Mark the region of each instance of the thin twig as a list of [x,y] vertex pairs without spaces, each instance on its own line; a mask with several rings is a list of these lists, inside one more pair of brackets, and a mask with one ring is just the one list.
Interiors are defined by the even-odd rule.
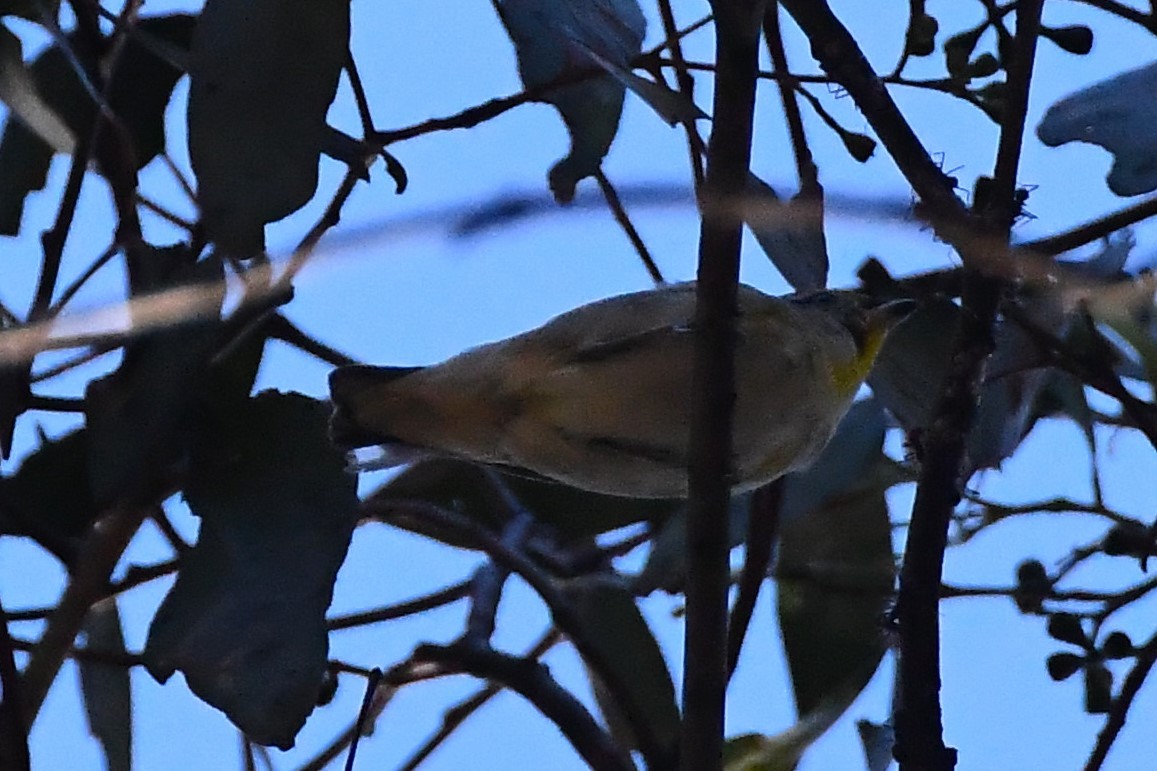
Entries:
[[280,340],[320,360],[333,366],[343,366],[356,363],[355,359],[321,342],[308,334],[282,314],[276,313],[269,318],[264,331],[270,338]]
[[594,175],[601,191],[609,206],[616,221],[627,236],[655,285],[661,285],[666,283],[662,274],[626,211],[613,185],[602,170],[598,169]]
[[[694,103],[694,81],[687,67],[682,48],[681,36],[678,30],[670,0],[660,0],[658,6],[666,40],[666,46],[670,53],[678,91],[690,105]],[[704,170],[703,161],[704,145],[694,120],[683,122],[686,138],[693,179],[696,191],[702,188]]]
[[345,771],[353,771],[356,754],[360,738],[364,733],[369,723],[372,719],[371,714],[375,693],[382,679],[382,671],[375,667],[370,673],[365,688],[365,692],[356,723],[356,730],[350,743],[345,765]]
[[83,273],[79,276],[62,292],[60,298],[48,309],[47,317],[53,317],[59,313],[97,272],[111,261],[119,251],[119,247],[115,244],[110,244],[89,266]]
[[1020,244],[1021,248],[1046,256],[1054,256],[1107,237],[1117,231],[1157,215],[1157,195],[1127,207],[1111,214],[1055,235]]
[[[607,660],[604,653],[587,635],[584,623],[567,596],[554,579],[523,553],[507,548],[500,537],[483,525],[456,512],[418,501],[405,501],[406,514],[425,519],[429,525],[454,533],[455,537],[474,544],[503,567],[519,575],[543,600],[549,608],[556,627],[569,638],[587,664],[606,686],[617,703],[623,707],[623,713],[639,743],[639,750],[650,766],[660,767],[670,763],[666,750],[653,734],[648,720],[640,712],[636,701],[632,699],[625,685],[614,675],[615,669]],[[371,497],[362,502],[363,512],[366,516],[389,518],[391,510],[400,502]]]
[[761,589],[766,579],[779,529],[780,510],[783,494],[783,483],[782,479],[756,491],[751,499],[745,549],[745,557],[735,602],[732,608],[728,628],[727,665],[728,678],[733,677]]
[[765,12],[763,22],[764,38],[774,70],[782,76],[777,81],[790,138],[802,196],[822,206],[822,191],[818,178],[818,170],[811,153],[796,96],[796,86],[798,82],[791,80],[779,22],[779,5],[777,0],[771,0]]
[[421,597],[370,611],[333,617],[327,621],[327,629],[331,631],[360,627],[422,613],[432,609],[444,606],[465,598],[469,595],[471,585],[470,581],[463,581]]

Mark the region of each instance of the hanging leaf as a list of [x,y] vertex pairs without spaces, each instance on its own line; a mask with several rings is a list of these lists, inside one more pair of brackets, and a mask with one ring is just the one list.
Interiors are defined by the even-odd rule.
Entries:
[[140,247],[136,261],[150,267],[158,273],[150,288],[159,289],[187,284],[202,287],[218,310],[192,320],[147,333],[127,346],[122,363],[114,373],[91,382],[86,390],[85,403],[89,441],[89,469],[94,498],[101,504],[127,496],[132,498],[152,490],[172,462],[187,448],[193,425],[191,409],[206,386],[209,356],[216,350],[220,322],[219,309],[224,297],[224,272],[220,261],[212,257],[194,264],[187,247],[180,245],[164,249]]
[[826,287],[829,262],[818,201],[803,201],[803,207],[793,212],[791,205],[782,201],[772,187],[753,174],[749,173],[744,222],[750,229],[767,256],[796,291],[805,292],[820,290]]
[[204,435],[193,457],[186,494],[189,507],[203,520],[197,545],[183,559],[177,582],[161,605],[150,628],[145,654],[148,671],[162,683],[179,670],[194,693],[224,712],[251,740],[287,749],[317,703],[326,679],[328,641],[325,619],[336,574],[344,558],[357,518],[356,477],[344,472],[342,456],[328,443],[328,406],[300,395],[265,392],[252,399],[245,419],[218,423]]
[[594,647],[614,678],[625,690],[631,705],[622,705],[611,700],[596,679],[596,693],[603,694],[600,703],[611,726],[618,729],[618,739],[631,749],[642,749],[643,737],[626,735],[628,724],[621,714],[634,714],[643,722],[653,748],[658,757],[674,758],[678,742],[680,722],[674,687],[666,662],[650,629],[638,609],[634,596],[621,585],[604,576],[589,576],[567,582],[565,592],[589,637],[588,642]]
[[[566,77],[579,75],[593,68],[610,68],[614,71],[629,72],[629,63],[641,50],[646,23],[636,0],[568,0],[545,4],[535,0],[498,0],[495,5],[515,47],[520,76],[528,90],[544,86]],[[622,81],[609,74],[550,90],[543,98],[558,109],[571,137],[570,153],[553,166],[548,175],[551,190],[560,204],[573,200],[576,184],[598,170],[617,132],[623,104],[625,87]]]
[[893,595],[893,563],[890,520],[883,492],[897,480],[881,449],[885,430],[883,411],[871,400],[855,405],[820,458],[809,470],[786,477],[778,556],[776,564],[778,614],[798,712],[802,720],[819,710],[845,709],[872,677],[886,648],[881,621]]
[[1157,61],[1081,90],[1052,105],[1037,128],[1037,136],[1044,144],[1053,147],[1076,141],[1087,142],[1104,148],[1114,155],[1114,162],[1107,178],[1109,189],[1118,196],[1134,196],[1157,190],[1157,135],[1153,130],[1157,115]]
[[[888,337],[868,381],[874,392],[907,432],[918,432],[927,427],[932,419],[950,363],[951,349],[945,342],[955,334],[960,308],[947,299],[929,299]],[[1005,323],[999,326],[996,335],[996,346],[982,391],[978,412],[968,439],[965,479],[978,469],[996,467],[1015,450],[1035,424],[1038,414],[1035,408],[1037,398],[1049,381],[1049,371],[1040,368],[1043,361],[1037,346],[1013,324]],[[1063,337],[1070,321],[1054,297],[1042,297],[1022,300],[1021,307],[1038,325]]]
[[[136,36],[131,36],[124,45],[111,78],[108,101],[134,140],[135,164],[139,170],[165,149],[164,113],[176,83],[183,73],[180,68],[155,53]],[[71,143],[31,128],[24,122],[10,117],[5,123],[0,143],[0,235],[15,235],[19,231],[25,199],[29,193],[43,188],[54,150],[63,152],[70,149]],[[59,47],[52,46],[39,55],[27,68],[44,108],[63,122],[72,138],[91,135],[97,107],[77,77],[71,61]],[[197,17],[185,14],[141,18],[136,24],[142,36],[161,41],[179,51],[188,49]],[[97,52],[99,58],[111,54],[114,48],[105,41],[107,49]]]
[[66,564],[70,564],[89,527],[99,513],[89,485],[87,431],[80,429],[55,440],[45,441],[25,459],[15,475],[0,479],[0,489],[7,504],[7,522],[13,529],[9,534],[26,536],[34,539]]
[[856,726],[864,751],[868,771],[888,771],[894,760],[893,751],[895,741],[894,730],[889,724],[877,724],[867,720],[858,720]]
[[1041,36],[1051,41],[1059,47],[1068,52],[1078,55],[1084,55],[1090,53],[1094,40],[1093,30],[1084,25],[1072,25],[1053,28],[1042,26],[1040,32]]
[[923,4],[921,0],[918,12],[914,12],[911,16],[905,39],[905,50],[910,56],[922,57],[931,55],[935,49],[935,37],[940,28],[937,19],[924,11]]
[[[130,667],[123,664],[112,664],[86,657],[78,660],[81,689],[90,732],[100,742],[105,758],[107,771],[132,771],[132,705],[130,681]],[[85,651],[96,654],[125,654],[126,650],[121,621],[115,598],[108,598],[90,608],[81,631],[85,641]]]
[[210,239],[232,255],[247,257],[264,250],[264,225],[284,218],[306,204],[316,191],[320,153],[327,134],[325,116],[335,95],[349,40],[349,0],[207,0],[194,38],[190,62],[191,83],[188,112],[189,154],[197,180],[203,223]]

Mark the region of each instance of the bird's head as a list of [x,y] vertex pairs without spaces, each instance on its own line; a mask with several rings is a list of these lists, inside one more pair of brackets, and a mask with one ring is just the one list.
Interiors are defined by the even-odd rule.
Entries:
[[867,377],[889,332],[910,315],[918,306],[917,302],[909,299],[881,300],[860,292],[850,291],[822,291],[797,297],[797,302],[826,312],[847,329],[856,345],[856,356],[844,366],[838,367],[833,374],[838,389],[842,392],[855,392]]

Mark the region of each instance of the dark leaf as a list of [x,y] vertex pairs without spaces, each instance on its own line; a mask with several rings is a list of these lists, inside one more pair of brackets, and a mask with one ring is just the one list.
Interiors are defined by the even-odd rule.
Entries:
[[1043,600],[1052,593],[1053,586],[1044,565],[1039,560],[1032,559],[1021,562],[1018,566],[1016,576],[1016,585],[1013,598],[1019,610],[1023,613],[1037,613],[1041,612]]
[[[885,426],[878,406],[862,402],[845,420],[824,453],[812,468],[786,478],[778,557],[776,565],[778,615],[799,715],[803,718],[817,711],[846,708],[873,675],[886,648],[881,623],[893,591],[893,563],[890,522],[884,492],[896,479],[881,451]],[[824,480],[828,480],[832,487],[824,492]]]
[[822,202],[805,200],[802,207],[794,211],[790,204],[782,201],[771,186],[753,174],[749,174],[744,220],[767,256],[796,291],[805,292],[826,288],[829,262],[821,215],[814,209]]
[[890,724],[877,724],[867,720],[857,720],[856,726],[864,751],[868,771],[887,771],[891,766],[894,760],[893,751],[895,740],[894,730]]
[[936,18],[926,13],[920,13],[912,16],[907,32],[905,45],[907,53],[913,56],[920,57],[931,55],[935,49],[935,38],[939,28]]
[[[192,411],[207,384],[208,361],[218,342],[219,310],[145,335],[128,345],[121,366],[113,373],[89,384],[85,396],[90,456],[89,468],[94,497],[100,504],[125,496],[134,497],[153,490],[171,465],[187,447],[192,424]],[[158,289],[188,284],[191,292],[199,285],[219,306],[224,297],[224,274],[220,261],[212,257],[194,264],[184,245],[161,249],[141,247],[136,260],[158,274],[149,284]]]
[[877,145],[876,141],[867,135],[842,129],[839,134],[841,140],[850,154],[857,162],[864,163],[871,158]]
[[1118,630],[1110,633],[1105,640],[1101,650],[1103,656],[1107,659],[1114,660],[1128,658],[1136,655],[1137,650],[1127,633]]
[[968,73],[970,77],[978,79],[989,77],[997,73],[1000,68],[1000,64],[996,57],[989,53],[983,53],[969,64]]
[[1137,523],[1118,523],[1111,528],[1103,541],[1102,548],[1105,554],[1109,556],[1125,556],[1140,558],[1151,555],[1154,550],[1153,534],[1149,529]]
[[573,199],[577,183],[598,170],[617,132],[625,93],[624,80],[630,80],[629,63],[640,52],[646,24],[636,0],[616,0],[594,3],[553,3],[544,5],[536,0],[503,0],[495,6],[514,45],[521,79],[527,88],[536,88],[593,69],[609,69],[611,73],[552,90],[543,98],[558,109],[571,137],[571,151],[550,170],[549,183],[556,200],[565,204]]
[[325,618],[336,574],[344,558],[357,518],[356,478],[343,470],[343,459],[327,440],[328,409],[324,404],[296,394],[265,392],[252,399],[245,419],[216,426],[194,454],[186,496],[190,507],[202,520],[199,542],[185,557],[176,583],[162,604],[150,629],[145,654],[150,673],[162,682],[180,669],[193,692],[222,711],[254,741],[287,749],[321,696],[326,677],[328,645]]
[[57,18],[59,6],[59,0],[0,0],[0,16],[7,15],[16,15],[34,22],[42,22],[44,14],[53,19]]
[[1085,665],[1085,658],[1068,652],[1061,652],[1050,655],[1046,661],[1047,670],[1051,679],[1058,682],[1068,679]]
[[1157,90],[1157,63],[1150,63],[1074,93],[1052,105],[1036,129],[1037,137],[1047,146],[1057,146],[1073,141],[1082,141],[1103,147],[1114,155],[1114,162],[1107,179],[1110,190],[1118,196],[1140,195],[1157,189],[1157,142],[1152,127],[1157,117],[1157,102],[1151,97]]
[[985,85],[973,92],[975,97],[979,100],[981,106],[989,117],[996,122],[1001,122],[1005,113],[1007,94],[1007,83],[1003,81],[995,81]]
[[1079,617],[1070,613],[1056,613],[1050,616],[1047,626],[1048,635],[1057,640],[1091,650],[1092,646]]
[[[643,569],[634,579],[633,587],[636,592],[645,595],[657,590],[673,593],[683,592],[687,574],[685,557],[686,549],[688,509],[685,503],[680,503],[678,507],[662,526],[652,542],[651,549]],[[731,548],[741,545],[746,537],[751,500],[751,494],[740,494],[731,497],[728,515],[728,539]]]
[[1040,32],[1042,36],[1051,41],[1064,50],[1077,55],[1084,55],[1090,53],[1094,40],[1094,33],[1089,27],[1082,25],[1073,25],[1054,28],[1042,26]]
[[969,76],[968,67],[974,50],[985,27],[981,26],[951,37],[945,41],[944,48],[946,68],[950,76],[957,79],[967,81]]
[[[129,37],[118,61],[108,96],[109,103],[133,137],[137,168],[141,168],[165,149],[164,113],[174,86],[183,73],[179,68],[159,57],[134,37]],[[0,147],[0,233],[12,235],[18,232],[25,199],[29,193],[43,188],[53,149],[21,122],[10,118],[5,125]],[[52,46],[38,56],[28,68],[45,105],[66,124],[74,136],[85,136],[91,133],[96,111],[93,101],[76,76],[72,64],[60,48]],[[145,34],[171,45],[178,50],[187,50],[196,18],[186,14],[141,18],[137,26]]]
[[31,537],[67,564],[71,563],[76,549],[99,512],[89,487],[88,460],[88,438],[86,430],[81,429],[53,441],[46,441],[33,453],[26,458],[15,476],[0,480],[10,513],[17,517],[15,533]]
[[[26,362],[0,365],[0,459],[8,459],[12,450],[12,443],[16,421],[28,408],[31,395],[30,386],[30,364]],[[3,218],[3,186],[0,182],[0,218]],[[0,321],[0,333],[5,327]]]
[[320,153],[327,134],[326,115],[335,94],[347,50],[349,35],[349,0],[257,0],[240,4],[229,0],[207,0],[194,38],[190,66],[191,83],[188,112],[189,154],[198,183],[203,222],[209,238],[229,253],[246,258],[264,249],[264,224],[280,220],[306,204],[317,189]]
[[645,722],[645,727],[662,756],[673,757],[678,741],[680,718],[673,683],[664,658],[649,627],[637,607],[634,596],[622,586],[605,577],[590,576],[567,582],[565,592],[581,620],[589,641],[609,670],[608,674],[622,686],[632,703],[628,705],[617,704],[604,695],[601,703],[612,726],[619,726],[619,740],[628,740],[627,747],[638,749],[638,736],[624,736],[626,722],[619,716],[633,713]]
[[[107,771],[132,771],[132,703],[130,683],[130,667],[123,664],[104,663],[85,656],[78,661],[82,695],[91,733],[101,744],[105,758]],[[126,650],[121,621],[115,598],[109,598],[98,603],[89,610],[82,628],[86,651],[98,654],[124,654]]]
[[[907,431],[918,431],[927,427],[932,418],[950,362],[951,346],[945,343],[954,336],[960,308],[947,299],[929,299],[889,336],[868,381],[876,395]],[[1016,326],[1006,323],[999,327],[996,336],[997,345],[981,395],[979,410],[968,440],[965,479],[979,468],[996,467],[1017,448],[1039,417],[1037,398],[1050,380],[1048,371],[1038,368],[1042,362],[1037,347]],[[1026,301],[1023,309],[1041,326],[1063,335],[1069,321],[1058,308],[1042,300],[1036,303]]]

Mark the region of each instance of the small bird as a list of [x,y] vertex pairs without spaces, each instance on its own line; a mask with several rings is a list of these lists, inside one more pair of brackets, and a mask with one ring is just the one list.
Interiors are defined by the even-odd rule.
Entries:
[[[334,444],[348,450],[377,445],[436,455],[519,469],[588,491],[637,498],[686,498],[694,330],[695,284],[682,283],[597,301],[558,316],[535,330],[472,349],[430,367],[345,366],[331,372],[329,383],[335,410],[330,427]],[[741,284],[738,299],[732,486],[737,491],[754,488],[808,465],[825,446],[867,376],[888,332],[916,306],[909,299],[878,304],[852,291],[830,291],[776,298]]]

